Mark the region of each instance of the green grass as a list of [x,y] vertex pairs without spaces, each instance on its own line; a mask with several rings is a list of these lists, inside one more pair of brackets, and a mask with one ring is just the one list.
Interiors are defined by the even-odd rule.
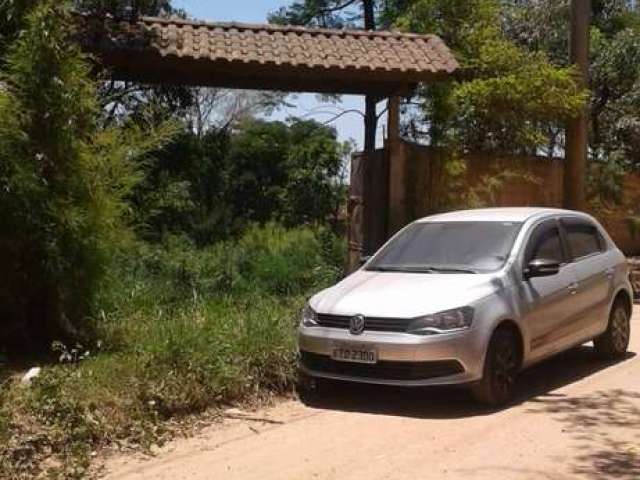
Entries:
[[68,478],[85,477],[92,452],[109,445],[124,444],[143,449],[170,436],[167,420],[271,393],[290,391],[295,380],[295,331],[298,315],[309,293],[334,281],[341,269],[343,243],[325,231],[302,229],[286,231],[274,226],[252,229],[242,238],[199,250],[176,238],[161,247],[145,245],[114,260],[91,323],[98,339],[89,345],[60,347],[57,351],[66,363],[51,365],[29,389],[14,383],[0,393],[0,439],[10,439],[0,451],[0,478],[32,478],[38,474]]

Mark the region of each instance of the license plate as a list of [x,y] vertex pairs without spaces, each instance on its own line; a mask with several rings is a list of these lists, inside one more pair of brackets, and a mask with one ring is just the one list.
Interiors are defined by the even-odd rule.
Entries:
[[357,363],[374,364],[377,362],[377,352],[373,349],[351,346],[337,345],[332,348],[331,358],[336,361]]

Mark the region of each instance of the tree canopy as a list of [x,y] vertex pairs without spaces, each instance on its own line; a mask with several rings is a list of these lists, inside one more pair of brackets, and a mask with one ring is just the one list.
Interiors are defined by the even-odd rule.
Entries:
[[144,237],[157,240],[167,233],[187,235],[198,244],[207,244],[241,232],[252,223],[265,223],[276,221],[287,226],[303,225],[335,219],[344,200],[343,171],[346,156],[352,147],[347,143],[338,142],[336,130],[313,121],[292,119],[287,122],[270,121],[248,117],[235,126],[233,130],[208,129],[200,138],[190,129],[184,129],[169,146],[149,160],[146,178],[134,196],[139,226]]
[[[640,61],[640,10],[638,4],[625,0],[599,0],[593,2],[590,57],[590,124],[589,147],[590,167],[593,193],[599,193],[612,200],[620,196],[619,181],[626,170],[640,168]],[[531,0],[508,2],[503,18],[503,27],[508,37],[527,50],[545,52],[554,64],[564,66],[568,64],[569,0]],[[548,133],[551,136],[561,137],[557,129]]]
[[581,91],[570,68],[554,65],[545,52],[527,50],[508,38],[501,27],[502,2],[494,0],[417,0],[397,19],[396,24],[409,31],[437,33],[455,51],[462,68],[460,78],[454,81],[424,88],[420,93],[420,109],[407,133],[436,146],[452,146],[459,150],[489,150],[519,153],[535,152],[545,145],[549,128],[559,124],[576,114],[587,97],[587,92]]

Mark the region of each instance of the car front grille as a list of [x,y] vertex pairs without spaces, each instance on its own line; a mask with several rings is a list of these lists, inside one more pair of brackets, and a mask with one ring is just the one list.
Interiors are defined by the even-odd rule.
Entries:
[[382,380],[423,380],[463,373],[464,369],[458,361],[454,360],[415,362],[389,361],[379,361],[375,364],[364,364],[334,361],[329,356],[307,352],[301,352],[301,361],[303,366],[316,372]]
[[[365,331],[406,332],[407,329],[412,320],[411,319],[393,318],[365,317]],[[343,329],[349,329],[350,320],[353,316],[324,314],[318,314],[317,321],[318,324],[325,327]]]

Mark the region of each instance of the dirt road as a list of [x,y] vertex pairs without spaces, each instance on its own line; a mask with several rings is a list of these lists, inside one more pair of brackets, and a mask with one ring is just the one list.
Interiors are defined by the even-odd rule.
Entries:
[[[115,458],[107,464],[108,479],[208,480],[235,479],[249,480],[323,479],[356,480],[391,479],[601,479],[640,480],[640,355],[630,353],[624,361],[608,365],[595,360],[590,347],[581,347],[524,373],[516,405],[496,413],[487,413],[476,407],[464,392],[455,390],[407,390],[365,386],[345,387],[330,401],[312,405],[289,401],[267,410],[251,413],[271,422],[233,420],[207,429],[195,438],[174,442],[152,459]],[[636,306],[631,351],[640,353],[640,306]]]

